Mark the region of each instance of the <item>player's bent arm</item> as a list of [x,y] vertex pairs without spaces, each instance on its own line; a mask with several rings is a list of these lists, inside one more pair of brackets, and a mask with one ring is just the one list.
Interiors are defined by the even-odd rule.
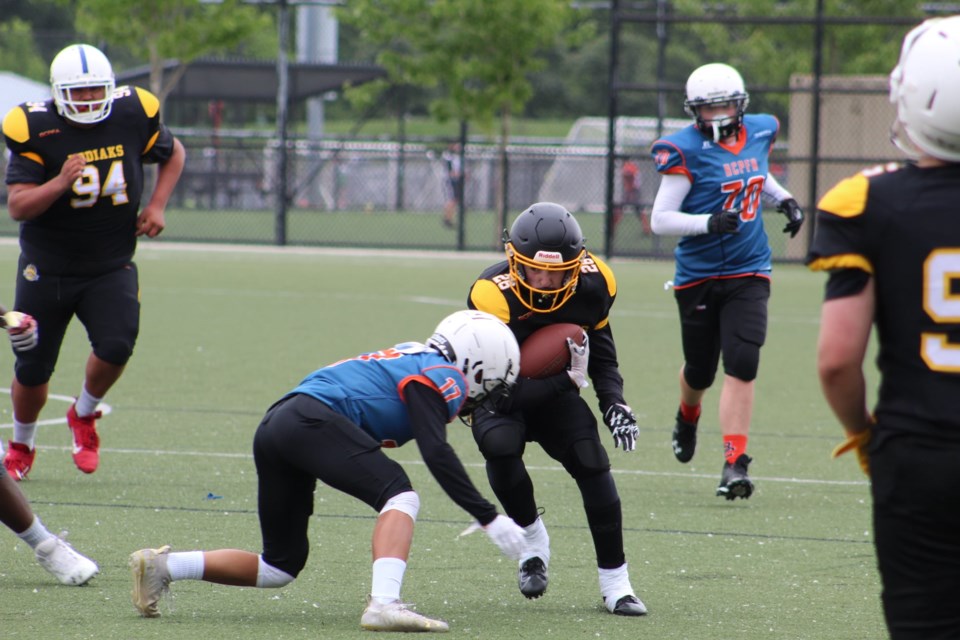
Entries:
[[403,395],[414,437],[425,464],[440,486],[455,503],[466,511],[483,526],[493,521],[497,514],[496,507],[484,498],[475,487],[454,450],[446,440],[446,428],[447,412],[446,403],[437,390],[422,383],[414,381],[404,386]]
[[73,184],[80,176],[86,163],[84,157],[78,153],[67,158],[58,174],[42,184],[28,183],[17,183],[9,185],[8,192],[8,211],[11,218],[16,221],[25,221],[35,219],[44,213],[65,193],[70,189]]
[[846,431],[851,434],[859,433],[870,427],[871,419],[866,403],[866,382],[863,369],[875,311],[875,293],[874,282],[872,277],[861,291],[853,295],[828,299],[822,305],[817,355],[818,373],[823,393],[832,410]]
[[651,217],[651,230],[658,235],[674,235],[681,236],[698,235],[708,233],[708,222],[711,214],[692,214],[681,211],[682,204],[692,186],[686,176],[678,174],[662,174],[661,183],[654,202]]
[[174,138],[172,156],[165,162],[160,164],[157,174],[157,181],[148,206],[155,206],[164,209],[182,173],[185,163],[186,151],[179,139]]
[[775,202],[779,203],[787,199],[795,197],[781,185],[772,174],[768,173],[765,180],[762,193],[772,198]]

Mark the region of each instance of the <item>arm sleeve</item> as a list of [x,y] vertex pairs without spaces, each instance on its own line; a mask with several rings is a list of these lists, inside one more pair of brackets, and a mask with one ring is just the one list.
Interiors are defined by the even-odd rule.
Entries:
[[590,354],[588,366],[588,372],[595,389],[601,413],[605,412],[613,403],[625,403],[623,396],[623,380],[619,370],[616,349],[611,328],[608,322],[602,329],[592,330],[589,335]]
[[680,210],[683,202],[690,190],[691,184],[685,175],[679,174],[662,174],[661,181],[653,206],[651,217],[651,228],[656,235],[674,235],[681,236],[698,235],[707,233],[707,225],[711,214],[687,213]]
[[768,173],[764,182],[763,193],[779,203],[786,199],[793,198],[793,195],[780,184],[772,174]]
[[404,397],[414,437],[427,467],[449,497],[484,526],[490,523],[497,515],[496,507],[484,498],[475,487],[455,452],[446,440],[446,428],[447,408],[443,398],[433,389],[415,380],[404,387]]

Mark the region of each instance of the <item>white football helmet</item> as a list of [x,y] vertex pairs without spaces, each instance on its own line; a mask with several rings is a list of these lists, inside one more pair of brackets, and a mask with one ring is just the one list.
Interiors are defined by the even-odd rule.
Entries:
[[[749,97],[741,76],[733,67],[720,63],[710,63],[695,69],[688,78],[686,85],[686,98],[684,102],[685,112],[696,120],[697,127],[706,136],[717,142],[727,137],[738,133],[742,125],[744,113],[749,103]],[[698,107],[705,105],[720,105],[731,102],[738,107],[735,116],[706,120],[700,117]]]
[[464,373],[468,386],[468,398],[461,413],[468,414],[484,404],[491,404],[508,393],[516,382],[519,370],[520,353],[518,344],[512,331],[496,317],[489,313],[473,310],[464,310],[453,313],[442,320],[425,344],[437,350]]
[[[51,63],[50,72],[53,99],[61,116],[80,124],[95,124],[107,118],[111,110],[115,85],[115,77],[110,63],[106,56],[97,48],[86,44],[73,44],[60,51]],[[104,97],[98,100],[82,101],[73,99],[70,90],[88,87],[104,87]]]
[[946,161],[960,162],[960,15],[950,17],[929,19],[909,32],[904,40],[899,61],[890,76],[890,101],[896,106],[897,116],[891,135],[893,142],[910,157],[915,159],[924,154]]

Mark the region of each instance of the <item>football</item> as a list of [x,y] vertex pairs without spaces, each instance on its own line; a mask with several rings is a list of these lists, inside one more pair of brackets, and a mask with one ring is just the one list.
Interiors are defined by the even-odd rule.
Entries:
[[573,339],[576,344],[581,345],[583,341],[583,331],[580,325],[569,323],[557,323],[540,328],[528,336],[520,346],[520,363],[519,376],[534,378],[542,378],[557,374],[565,370],[570,360],[570,354],[566,341],[568,337]]

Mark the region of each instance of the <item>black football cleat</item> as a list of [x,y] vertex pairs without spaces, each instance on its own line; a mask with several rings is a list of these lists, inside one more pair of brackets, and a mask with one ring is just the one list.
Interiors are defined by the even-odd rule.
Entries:
[[519,589],[524,596],[529,599],[535,599],[540,597],[545,593],[548,583],[548,578],[547,569],[541,558],[537,557],[533,557],[525,561],[519,569],[518,576]]
[[678,410],[672,436],[672,446],[674,454],[677,460],[682,463],[688,463],[693,457],[695,452],[697,437],[697,422],[692,423],[683,420]]
[[734,500],[738,498],[746,499],[750,497],[755,487],[748,476],[748,467],[753,459],[742,453],[733,464],[725,462],[722,473],[721,481],[716,491],[716,496],[722,496],[729,500]]
[[647,611],[645,606],[636,596],[630,595],[626,595],[618,600],[612,612],[616,615],[629,616],[641,616],[646,615]]

